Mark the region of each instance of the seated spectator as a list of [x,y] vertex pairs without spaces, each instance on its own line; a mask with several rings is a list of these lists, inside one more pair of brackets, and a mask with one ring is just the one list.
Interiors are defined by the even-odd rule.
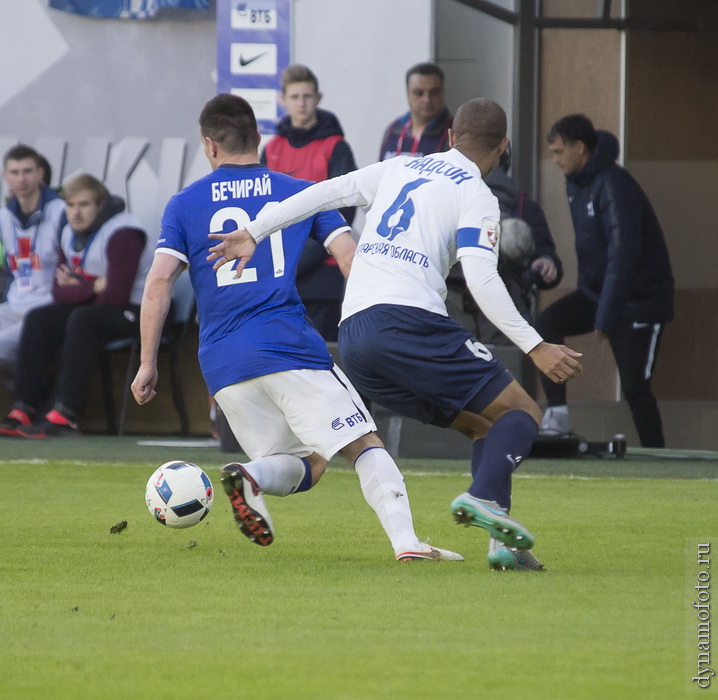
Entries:
[[3,252],[1,266],[3,270],[3,301],[0,305],[0,383],[11,391],[16,370],[16,355],[23,323],[27,313],[34,308],[48,304],[52,301],[52,282],[59,251],[59,232],[65,221],[65,202],[43,183],[45,161],[35,150],[25,145],[15,145],[4,154],[3,173],[10,195],[0,212],[0,248]]
[[[314,182],[345,174],[356,169],[356,164],[351,148],[346,141],[339,121],[333,113],[317,108],[323,96],[319,90],[317,77],[307,66],[296,64],[287,67],[282,74],[282,90],[281,101],[287,110],[287,115],[278,122],[275,135],[267,144],[259,160],[272,170]],[[319,241],[309,238],[297,266],[297,289],[311,321],[326,341],[337,341],[344,287],[344,279],[334,259]],[[350,224],[353,220],[356,208],[342,208],[341,213]]]
[[[18,369],[11,412],[0,425],[0,434],[32,438],[79,434],[78,418],[87,400],[93,372],[101,347],[111,340],[137,336],[139,332],[139,310],[145,278],[153,258],[154,246],[138,220],[125,210],[125,202],[120,198],[109,194],[103,184],[90,175],[83,174],[70,179],[63,187],[68,222],[62,230],[60,254],[52,289],[53,303],[33,310],[26,317],[18,352]],[[52,388],[56,387],[54,401],[50,403]],[[42,411],[49,406],[53,407],[43,416]]]
[[385,132],[380,149],[379,160],[384,161],[400,154],[418,156],[449,150],[448,131],[452,126],[453,118],[445,103],[444,72],[437,64],[430,62],[413,65],[407,72],[405,78],[409,111],[392,122]]
[[0,236],[0,305],[6,301],[7,293],[9,286],[12,281],[13,277],[7,265],[5,258],[4,245]]
[[[520,191],[508,174],[511,164],[511,151],[509,146],[502,156],[499,166],[490,172],[485,181],[499,201],[502,225],[502,234],[498,270],[519,312],[531,323],[535,314],[539,291],[556,287],[563,277],[563,267],[544,213],[539,204]],[[447,281],[450,294],[450,314],[474,333],[481,342],[496,345],[510,345],[509,339],[491,324],[475,303],[465,284],[460,266],[454,266]],[[517,219],[528,223],[533,240],[525,255],[517,255],[505,245],[513,231],[509,230]]]

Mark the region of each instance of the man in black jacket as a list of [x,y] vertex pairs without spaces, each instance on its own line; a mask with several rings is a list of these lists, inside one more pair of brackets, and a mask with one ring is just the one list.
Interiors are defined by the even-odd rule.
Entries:
[[[565,174],[568,199],[575,231],[578,271],[578,289],[551,305],[537,317],[535,327],[548,343],[563,343],[564,337],[592,332],[609,340],[617,365],[622,385],[642,447],[665,447],[661,417],[650,385],[664,324],[673,317],[674,284],[668,252],[660,224],[646,195],[631,175],[616,163],[620,149],[616,137],[605,131],[596,130],[585,115],[575,114],[561,118],[549,131],[548,140],[553,160]],[[543,381],[548,407],[543,419],[542,433],[558,435],[570,432],[565,386]]]

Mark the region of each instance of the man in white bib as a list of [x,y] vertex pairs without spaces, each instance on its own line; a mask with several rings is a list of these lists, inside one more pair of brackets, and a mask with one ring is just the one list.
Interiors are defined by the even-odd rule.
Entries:
[[124,201],[108,192],[102,183],[91,175],[81,174],[64,183],[62,191],[66,208],[67,222],[61,233],[59,262],[55,268],[51,303],[33,309],[26,317],[18,351],[18,367],[11,412],[0,425],[3,434],[27,438],[38,438],[79,435],[79,419],[88,397],[93,373],[102,347],[111,340],[136,336],[139,332],[139,308],[145,277],[152,261],[153,248],[141,223],[125,209]]

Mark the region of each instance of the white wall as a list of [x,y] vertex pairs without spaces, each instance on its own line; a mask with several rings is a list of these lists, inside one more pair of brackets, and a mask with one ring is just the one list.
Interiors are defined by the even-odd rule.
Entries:
[[[53,165],[55,186],[74,171],[85,170],[105,179],[111,190],[129,199],[131,208],[156,233],[164,202],[183,184],[206,172],[207,166],[197,148],[197,118],[203,104],[215,94],[215,13],[182,13],[151,21],[94,19],[49,9],[46,0],[0,0],[0,147],[2,152],[18,141],[29,143],[45,154]],[[408,65],[431,57],[431,0],[367,0],[359,5],[353,0],[295,0],[294,60],[308,63],[318,74],[325,96],[324,107],[337,112],[360,165],[375,161],[383,129],[390,120],[406,108],[402,77]],[[396,42],[397,26],[408,39]]]
[[[127,136],[141,136],[155,143],[164,137],[196,138],[197,116],[204,102],[214,94],[215,44],[214,16],[210,13],[194,13],[195,21],[147,21],[94,19],[47,8],[47,0],[0,0],[0,66],[0,133],[33,141],[39,136],[64,137],[70,142],[67,155],[70,170],[80,165],[82,140],[89,137],[108,138],[114,143]],[[44,70],[38,74],[28,73],[25,63],[29,59],[43,64]],[[9,81],[22,83],[22,88],[8,94],[5,89]]]
[[[167,12],[152,21],[92,19],[47,8],[47,0],[0,0],[0,153],[20,140],[36,147],[52,162],[55,186],[72,173],[83,170],[105,179],[111,190],[127,198],[132,209],[155,234],[165,202],[180,187],[208,170],[198,146],[197,118],[203,104],[215,94],[215,13]],[[464,100],[481,94],[498,100],[510,111],[511,81],[511,31],[506,25],[449,0],[294,0],[293,61],[306,63],[317,73],[324,96],[323,106],[338,115],[360,166],[376,161],[383,130],[392,119],[407,110],[404,77],[407,67],[436,57],[434,15],[439,18],[439,61],[447,72],[449,105],[453,110]]]
[[213,14],[195,13],[192,21],[144,21],[93,19],[47,8],[47,0],[0,0],[0,137],[0,152],[19,141],[35,146],[47,157],[53,168],[53,186],[81,169],[104,179],[112,191],[128,199],[130,206],[153,234],[158,232],[160,215],[168,197],[198,170],[192,163],[207,168],[201,160],[196,159],[197,117],[203,104],[215,94],[215,26]]
[[[447,75],[447,103],[454,113],[461,103],[476,97],[486,97],[499,103],[506,110],[511,134],[513,112],[514,30],[512,25],[482,13],[454,0],[438,0],[436,7],[436,59]],[[513,0],[494,0],[494,4],[499,5],[508,10],[514,10]]]
[[324,97],[322,106],[338,115],[360,167],[377,161],[384,130],[393,119],[407,111],[405,73],[411,65],[433,59],[432,0],[294,0],[294,61],[308,64],[317,74]]

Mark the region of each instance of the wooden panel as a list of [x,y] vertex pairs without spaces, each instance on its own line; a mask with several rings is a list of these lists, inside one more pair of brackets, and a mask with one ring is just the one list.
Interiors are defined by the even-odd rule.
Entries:
[[[660,222],[667,242],[677,288],[695,289],[703,287],[713,289],[718,288],[718,235],[705,235],[715,231],[718,218],[718,160],[680,160],[636,161],[630,160],[626,165],[648,195]],[[706,319],[706,325],[714,325],[715,315]]]
[[[594,333],[565,339],[566,345],[584,355],[581,361],[584,369],[583,373],[568,384],[568,391],[569,401],[589,401],[598,400],[611,401],[617,399],[617,371],[611,350],[608,342],[599,342]],[[574,287],[566,287],[562,286],[557,289],[541,293],[540,300],[540,308],[544,308],[553,301],[572,291]],[[546,399],[538,381],[537,399]]]
[[678,16],[683,20],[697,19],[699,28],[695,31],[630,31],[627,43],[626,162],[646,191],[656,210],[666,236],[676,280],[676,318],[666,329],[653,385],[660,400],[718,400],[718,329],[716,325],[716,310],[718,302],[718,237],[712,235],[718,215],[718,135],[714,127],[718,120],[718,5],[712,0],[684,0],[680,3],[658,3],[652,0],[635,0],[630,4],[632,16],[663,19]]
[[577,280],[577,268],[575,246],[575,236],[565,188],[565,179],[562,172],[548,159],[544,159],[539,162],[539,199],[546,215],[549,226],[564,267],[564,276],[562,285],[568,288],[575,287]]
[[[159,364],[159,378],[156,397],[148,404],[140,407],[132,398],[129,404],[126,428],[128,434],[151,434],[178,433],[180,428],[179,416],[173,405],[169,371],[166,353],[160,352],[158,360]],[[181,369],[185,399],[189,417],[191,434],[209,437],[210,431],[208,391],[202,377],[197,357],[198,333],[196,327],[182,343]],[[99,376],[95,376],[89,401],[80,423],[82,429],[88,432],[106,432],[106,423],[100,388]],[[119,416],[127,359],[126,355],[118,354],[112,357],[113,382],[116,410]]]
[[673,321],[666,326],[654,380],[655,393],[659,399],[672,400],[718,400],[718,325],[715,321],[718,304],[718,289],[678,289],[676,296],[676,315]]
[[[718,120],[718,29],[709,27],[697,32],[663,32],[633,31],[629,33],[627,45],[627,154],[633,159],[652,160],[718,159],[718,135],[714,127]],[[681,17],[688,17],[687,8],[680,7]],[[711,11],[715,18],[718,14],[718,9],[713,2]]]
[[[541,64],[539,112],[539,199],[545,211],[565,267],[565,276],[562,288],[542,295],[541,304],[545,305],[576,287],[576,267],[573,228],[566,199],[564,176],[551,162],[545,135],[552,124],[566,114],[581,112],[590,117],[596,126],[619,133],[621,96],[620,33],[609,30],[573,30],[543,30],[541,37]],[[567,340],[569,346],[584,353],[584,373],[569,385],[569,400],[614,400],[616,396],[616,368],[608,343],[599,343],[593,334]],[[555,16],[563,11],[568,15],[569,7],[560,8],[558,3],[552,3],[551,12]]]
[[553,29],[541,31],[541,62],[539,128],[540,141],[545,143],[545,135],[552,124],[558,119],[570,113],[581,112],[590,117],[597,128],[604,128],[618,134],[620,123],[621,74],[620,53],[620,33],[612,30],[576,30]]
[[[678,289],[676,295],[676,312],[674,320],[666,325],[653,379],[653,386],[656,397],[662,401],[718,401],[718,324],[708,321],[715,318],[718,305],[718,289]],[[590,335],[566,339],[566,345],[584,354],[582,361],[584,368],[583,374],[569,384],[569,401],[615,400],[617,371],[610,346]],[[561,287],[555,291],[541,293],[541,309],[571,289]],[[540,390],[537,398],[546,398]]]
[[[543,17],[552,18],[572,18],[593,19],[597,18],[597,0],[544,0],[541,4],[541,13]],[[618,8],[613,8],[612,16],[618,16]]]
[[[151,435],[156,434],[177,434],[180,428],[180,420],[173,404],[166,353],[161,352],[159,358],[159,379],[156,399],[141,407],[132,398],[129,404],[126,430],[127,434]],[[198,333],[196,327],[184,341],[181,362],[184,392],[189,418],[191,435],[209,437],[211,432],[208,391],[200,371],[197,357]],[[81,430],[88,433],[106,433],[106,421],[98,372],[94,376],[88,402],[80,422]],[[119,420],[119,415],[127,363],[127,355],[118,353],[111,358],[116,411]],[[11,394],[0,389],[0,417],[4,417],[11,408]]]

